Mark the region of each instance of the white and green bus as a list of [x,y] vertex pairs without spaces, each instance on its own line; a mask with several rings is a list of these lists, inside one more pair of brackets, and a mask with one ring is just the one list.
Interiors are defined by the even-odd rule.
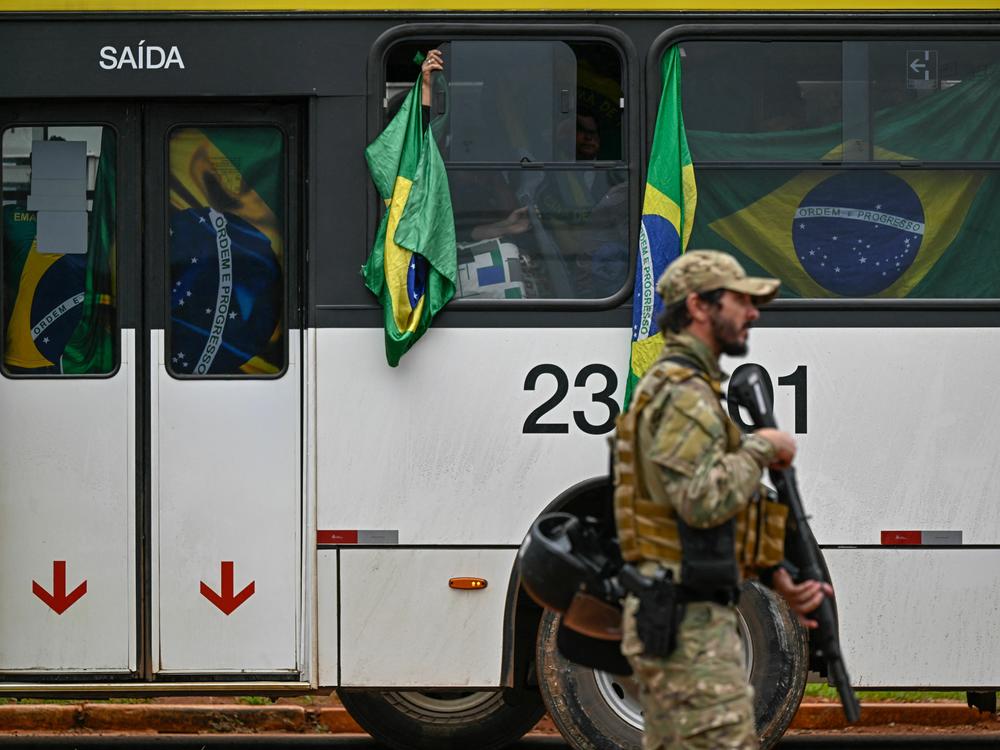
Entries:
[[[752,12],[733,0],[630,0],[624,3],[442,0],[215,0],[5,0],[0,3],[0,127],[3,197],[0,431],[0,695],[56,696],[234,693],[276,695],[336,690],[357,721],[391,748],[502,748],[530,729],[547,708],[574,750],[639,748],[642,718],[629,680],[569,664],[555,648],[556,620],[519,591],[515,552],[534,518],[555,509],[606,515],[607,440],[620,407],[629,358],[639,217],[666,50],[681,50],[683,113],[699,191],[691,246],[723,249],[784,285],[751,337],[752,358],[771,373],[779,423],[798,434],[800,486],[835,582],[845,658],[856,687],[965,689],[981,704],[1000,687],[1000,656],[991,625],[1000,615],[1000,465],[995,448],[1000,302],[1000,2],[760,2]],[[370,253],[382,211],[362,154],[385,125],[394,100],[420,74],[415,55],[440,48],[446,67],[429,107],[452,190],[460,291],[396,369],[385,363],[381,310],[357,272]],[[758,722],[766,746],[780,738],[798,706],[810,667],[806,636],[769,593],[749,583],[740,605]]]

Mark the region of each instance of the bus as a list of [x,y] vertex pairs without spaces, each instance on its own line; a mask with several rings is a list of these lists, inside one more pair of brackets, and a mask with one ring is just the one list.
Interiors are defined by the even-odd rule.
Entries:
[[[630,680],[568,662],[558,649],[558,619],[520,591],[514,556],[533,520],[551,510],[606,516],[608,444],[625,390],[643,192],[667,50],[680,49],[684,120],[699,192],[690,246],[731,251],[751,273],[780,277],[783,289],[751,335],[751,358],[770,373],[779,423],[797,434],[800,487],[835,583],[845,658],[855,687],[962,690],[986,707],[1000,687],[996,566],[1000,558],[1000,468],[993,443],[1000,402],[992,392],[1000,316],[1000,138],[1000,3],[993,0],[760,1],[752,12],[734,0],[485,0],[3,0],[0,4],[0,126],[3,218],[0,407],[0,695],[64,697],[336,692],[360,725],[391,748],[500,748],[518,739],[547,711],[574,750],[639,749],[643,716]],[[383,211],[363,158],[432,48],[443,55],[427,110],[451,183],[459,282],[455,297],[396,368],[386,366],[382,311],[360,277]],[[748,582],[739,609],[762,744],[772,746],[791,722],[811,673],[807,635],[768,590]]]

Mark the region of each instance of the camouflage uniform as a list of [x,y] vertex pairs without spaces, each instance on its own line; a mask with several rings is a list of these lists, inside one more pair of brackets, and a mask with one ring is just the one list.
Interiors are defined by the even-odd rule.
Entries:
[[[645,496],[694,528],[710,528],[725,522],[745,510],[761,479],[762,469],[774,459],[774,447],[758,436],[743,436],[723,411],[719,401],[724,376],[712,351],[693,335],[667,333],[663,353],[636,388],[637,395],[648,389],[635,427],[636,465]],[[626,600],[622,652],[629,660],[639,684],[645,724],[644,750],[757,748],[752,689],[748,684],[734,607],[706,601],[689,602],[679,629],[676,650],[666,659],[645,656],[636,628],[637,599],[630,597]],[[682,257],[680,279],[677,268],[668,269],[657,286],[668,305],[685,298],[689,292],[732,287],[716,278],[717,254],[692,251]],[[675,366],[666,359],[677,356],[697,366],[700,373],[684,379],[663,379],[664,371]],[[647,553],[636,560],[641,571],[649,576],[658,566],[673,570],[674,580],[680,580],[680,567],[676,560],[650,559]],[[754,286],[763,303],[772,297],[778,284],[769,280],[768,292]],[[733,270],[724,262],[723,271]],[[739,268],[730,257],[724,259]]]

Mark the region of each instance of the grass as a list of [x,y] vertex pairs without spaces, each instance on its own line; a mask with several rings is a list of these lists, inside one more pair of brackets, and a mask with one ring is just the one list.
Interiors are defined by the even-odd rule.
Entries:
[[[859,701],[874,701],[917,702],[951,700],[965,702],[966,698],[965,692],[951,691],[881,691],[861,690],[856,692]],[[806,685],[805,696],[810,697],[821,698],[839,701],[836,689],[828,685],[820,683],[814,683]]]
[[262,696],[239,696],[234,699],[239,703],[250,705],[269,705],[273,702],[270,697]]

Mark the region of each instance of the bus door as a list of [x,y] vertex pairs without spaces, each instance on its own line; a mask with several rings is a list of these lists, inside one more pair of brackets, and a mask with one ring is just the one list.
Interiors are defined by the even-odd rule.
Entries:
[[297,111],[294,107],[246,104],[183,106],[163,104],[145,108],[145,346],[148,353],[149,416],[149,474],[152,671],[161,676],[212,673],[289,676],[298,671],[301,576],[301,346],[296,294]]
[[138,211],[138,195],[125,190],[127,168],[135,169],[138,142],[134,136],[134,108],[124,105],[55,106],[43,103],[21,102],[0,107],[2,134],[2,359],[0,371],[0,679],[23,680],[34,674],[129,675],[137,671],[137,479],[141,472],[137,448],[137,285],[139,248],[136,221],[124,219]]
[[55,680],[297,678],[301,660],[301,385],[296,256],[297,112],[294,107],[241,104],[210,106],[17,102],[1,106],[3,199],[0,409],[0,680]]

